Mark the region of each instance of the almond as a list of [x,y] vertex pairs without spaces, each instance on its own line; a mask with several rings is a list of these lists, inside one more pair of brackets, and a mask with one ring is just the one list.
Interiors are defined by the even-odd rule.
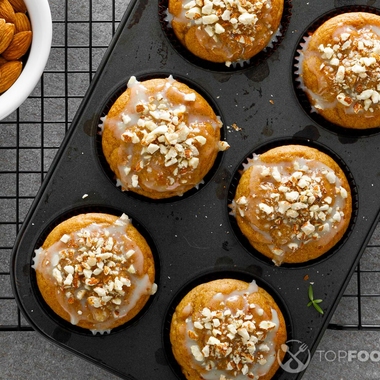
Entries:
[[0,93],[4,92],[10,88],[12,86],[19,76],[22,70],[22,62],[20,61],[10,61],[12,62],[7,62],[1,65],[0,68]]
[[15,13],[15,20],[14,24],[16,28],[16,32],[29,31],[31,30],[31,26],[30,21],[28,17],[25,13],[20,12],[16,12],[18,13]]
[[25,4],[23,0],[9,0],[9,1],[13,8],[15,12],[19,12],[26,13],[27,9]]
[[23,31],[15,34],[10,44],[6,50],[1,55],[7,60],[16,60],[22,57],[26,53],[29,48],[31,44],[32,38],[32,31]]
[[0,20],[0,54],[4,52],[8,47],[13,39],[15,32],[15,28],[14,24],[10,23],[2,23]]
[[10,0],[0,0],[0,18],[3,18],[8,22],[14,23],[15,15],[14,9],[13,8],[9,1]]

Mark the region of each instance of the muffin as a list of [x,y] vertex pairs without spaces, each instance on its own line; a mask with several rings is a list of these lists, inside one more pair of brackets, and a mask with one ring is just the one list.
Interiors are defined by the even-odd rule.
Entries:
[[150,297],[156,290],[154,261],[150,247],[125,214],[119,218],[113,215],[98,213],[87,213],[72,217],[57,225],[49,234],[41,247],[36,250],[33,267],[36,272],[37,285],[44,300],[57,315],[74,325],[90,330],[94,333],[108,331],[129,321],[140,312]]
[[208,103],[201,95],[184,84],[170,78],[158,78],[140,82],[133,77],[129,80],[127,89],[114,103],[103,121],[102,140],[102,148],[106,159],[123,190],[131,191],[152,199],[163,199],[182,195],[187,191],[199,185],[214,164],[219,151],[225,150],[230,146],[225,142],[220,140],[221,121]]
[[266,380],[271,379],[279,367],[279,361],[283,359],[285,353],[280,349],[287,339],[287,333],[283,314],[274,300],[265,290],[257,286],[255,282],[249,283],[234,279],[218,279],[195,287],[183,298],[176,308],[172,318],[170,330],[170,339],[174,356],[187,380],[216,379],[255,379]]
[[380,126],[380,28],[380,16],[364,12],[354,12],[341,14],[330,19],[321,25],[311,36],[307,37],[300,51],[299,64],[299,76],[301,83],[301,87],[305,92],[313,109],[331,123],[342,127],[356,129],[368,129]]
[[284,8],[284,0],[248,0],[244,1],[228,0],[169,0],[168,7],[168,14],[174,33],[183,46],[196,56],[205,60],[217,63],[224,63],[228,66],[235,62],[248,60],[263,50],[269,43],[279,28]]
[[245,165],[231,206],[233,214],[236,218],[237,224],[243,234],[257,251],[269,258],[277,265],[284,263],[301,263],[317,258],[325,253],[335,245],[343,236],[349,225],[352,211],[352,199],[350,187],[344,172],[331,157],[314,148],[300,145],[288,145],[274,148],[262,154],[253,156]]

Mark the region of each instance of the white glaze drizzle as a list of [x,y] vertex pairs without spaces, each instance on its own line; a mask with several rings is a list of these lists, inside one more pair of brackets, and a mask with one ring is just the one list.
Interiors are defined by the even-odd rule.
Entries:
[[[262,162],[259,155],[254,155],[244,166],[244,171],[251,167],[250,188],[250,196],[234,199],[231,206],[233,216],[239,214],[262,239],[268,246],[274,254],[274,260],[275,264],[281,264],[285,254],[294,252],[311,242],[317,240],[321,246],[326,244],[344,221],[345,216],[343,211],[349,190],[344,188],[340,179],[333,170],[320,162],[298,158],[289,163],[282,163],[270,164]],[[333,193],[326,194],[326,185],[334,188]],[[283,225],[289,226],[284,230]],[[254,182],[255,188],[251,187]]]
[[[213,297],[211,310],[205,306],[202,312],[202,316],[196,318],[189,316],[186,320],[186,343],[188,351],[193,356],[194,366],[201,366],[204,370],[201,377],[207,380],[218,379],[232,379],[243,380],[248,378],[257,379],[268,372],[273,364],[276,357],[275,346],[275,337],[279,327],[279,319],[276,311],[271,308],[271,316],[266,315],[262,308],[248,301],[249,294],[257,292],[258,288],[255,281],[251,282],[246,290],[236,291],[229,294],[218,293]],[[232,305],[237,303],[243,301],[243,308],[236,310]],[[185,308],[184,313],[189,314],[193,311],[190,304]],[[262,321],[256,325],[255,319]],[[202,334],[202,339],[198,338]]]
[[[373,117],[374,107],[378,108],[380,97],[380,72],[378,68],[380,58],[380,28],[372,25],[366,25],[362,28],[358,29],[350,25],[342,25],[336,29],[331,37],[331,43],[326,45],[320,45],[317,51],[309,51],[308,47],[312,36],[305,37],[298,52],[297,74],[301,89],[305,91],[313,101],[312,111],[332,109],[341,103],[346,114],[354,114],[363,113],[363,117]],[[323,62],[321,66],[314,68],[316,73],[320,71],[322,75],[314,75],[318,81],[317,92],[305,86],[303,75],[304,61],[314,55]],[[333,101],[325,99],[328,92],[333,92],[337,95]],[[325,78],[329,78],[327,83]]]
[[[229,146],[225,141],[214,142],[212,137],[204,126],[210,125],[215,129],[221,129],[222,123],[219,117],[213,119],[196,112],[190,112],[190,108],[196,100],[195,93],[183,93],[174,85],[176,81],[169,75],[166,84],[162,90],[153,95],[148,93],[143,83],[132,76],[127,84],[131,92],[128,103],[118,118],[106,117],[105,122],[108,128],[112,129],[116,138],[121,141],[118,150],[119,161],[118,170],[118,185],[122,185],[123,191],[141,187],[152,191],[165,192],[199,185],[199,181],[192,183],[192,177],[191,172],[198,169],[201,151],[204,156],[212,155],[216,151],[228,150]],[[174,104],[168,100],[168,91],[177,94],[179,99],[183,98],[183,103]]]
[[147,274],[143,273],[144,257],[139,247],[127,235],[125,231],[130,219],[124,214],[112,225],[106,226],[94,223],[78,231],[74,231],[69,235],[63,235],[60,240],[45,250],[41,247],[35,251],[32,267],[55,285],[56,289],[55,294],[56,299],[69,315],[72,324],[76,325],[80,320],[88,320],[88,313],[96,328],[90,330],[94,333],[108,333],[114,321],[127,315],[142,295],[153,294],[157,286],[151,282]]
[[[173,15],[168,12],[166,19],[169,23],[173,21],[183,24],[186,28],[197,27],[195,35],[200,45],[211,51],[218,52],[222,52],[226,59],[226,65],[229,66],[245,62],[240,58],[244,56],[246,48],[256,43],[256,30],[262,31],[264,26],[266,29],[266,34],[263,38],[268,39],[274,34],[278,33],[279,26],[273,25],[274,21],[269,10],[272,5],[272,0],[249,1],[245,2],[238,0],[189,0],[183,1],[182,10],[178,15]],[[237,53],[237,45],[225,43],[229,40],[239,43],[240,57],[232,61],[233,56]],[[223,41],[220,39],[223,35]]]

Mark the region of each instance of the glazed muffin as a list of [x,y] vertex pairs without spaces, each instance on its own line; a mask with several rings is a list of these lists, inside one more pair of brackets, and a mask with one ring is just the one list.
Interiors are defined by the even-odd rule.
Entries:
[[300,145],[290,145],[274,148],[260,155],[255,155],[246,163],[237,187],[234,199],[231,206],[233,214],[241,231],[255,249],[270,259],[277,265],[284,263],[302,263],[316,258],[326,253],[330,249],[342,238],[350,223],[352,208],[351,190],[346,177],[339,165],[329,156],[316,149]]
[[140,82],[133,77],[129,80],[127,89],[114,103],[103,122],[102,146],[105,157],[123,190],[127,190],[154,199],[163,199],[182,195],[187,191],[199,185],[212,167],[219,151],[225,150],[230,146],[225,142],[220,140],[221,121],[208,103],[201,95],[184,84],[175,80],[171,76],[167,78],[158,78]]
[[51,231],[40,248],[36,250],[33,267],[36,272],[37,285],[44,300],[57,315],[74,325],[90,330],[94,333],[108,331],[127,322],[137,315],[151,296],[156,292],[154,259],[150,248],[145,239],[132,224],[129,218],[124,214],[119,218],[113,215],[98,213],[87,213],[72,217],[62,222]]
[[233,62],[244,61],[248,60],[263,50],[267,46],[279,28],[284,8],[284,0],[248,0],[244,1],[228,0],[169,0],[168,13],[171,25],[176,36],[185,48],[198,57],[205,60],[218,63],[225,63],[228,67]]
[[220,279],[199,285],[191,290],[181,301],[176,308],[172,319],[170,331],[170,339],[174,356],[187,380],[216,379],[255,379],[266,380],[271,379],[279,367],[279,359],[283,360],[284,352],[280,349],[287,339],[287,334],[285,322],[282,312],[272,297],[254,282],[250,283],[234,279]]
[[380,126],[380,30],[380,16],[374,14],[362,12],[352,12],[338,15],[323,23],[306,41],[300,51],[299,64],[299,77],[301,81],[301,87],[305,92],[314,110],[328,121],[341,127],[357,129],[368,129]]

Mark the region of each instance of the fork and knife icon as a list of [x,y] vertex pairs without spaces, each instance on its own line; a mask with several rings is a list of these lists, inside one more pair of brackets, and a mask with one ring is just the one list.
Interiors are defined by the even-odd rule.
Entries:
[[[301,342],[297,340],[294,340],[286,342],[288,343],[293,342],[297,342],[301,343],[296,353],[292,353],[289,349],[289,348],[286,344],[286,349],[282,348],[283,351],[287,353],[290,357],[286,362],[282,363],[280,363],[280,365],[286,372],[291,373],[297,373],[301,372],[306,369],[311,359],[311,357],[307,344]],[[306,351],[308,351],[308,357],[306,362],[304,364],[297,356]],[[296,365],[293,364],[296,363]]]

